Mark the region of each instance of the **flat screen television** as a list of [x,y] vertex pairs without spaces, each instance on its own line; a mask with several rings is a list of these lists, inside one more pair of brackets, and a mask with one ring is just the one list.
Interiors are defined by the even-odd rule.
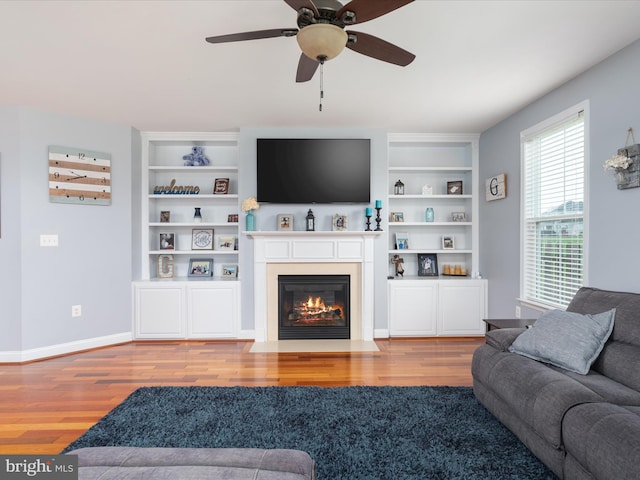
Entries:
[[291,204],[370,203],[370,139],[288,139],[258,138],[257,143],[257,202]]

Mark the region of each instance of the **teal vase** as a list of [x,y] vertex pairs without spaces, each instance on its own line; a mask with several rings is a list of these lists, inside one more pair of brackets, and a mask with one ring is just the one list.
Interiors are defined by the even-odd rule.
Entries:
[[434,222],[434,212],[433,208],[429,207],[425,209],[425,221],[428,222]]
[[255,217],[252,211],[248,211],[248,212],[246,216],[246,231],[255,231]]

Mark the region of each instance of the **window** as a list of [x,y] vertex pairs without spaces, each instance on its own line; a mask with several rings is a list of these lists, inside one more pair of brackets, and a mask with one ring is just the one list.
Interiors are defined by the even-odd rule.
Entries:
[[520,300],[531,304],[554,308],[565,308],[583,283],[584,273],[585,154],[586,150],[585,122],[586,104],[582,104],[523,132],[521,136],[522,168],[522,190],[521,275]]

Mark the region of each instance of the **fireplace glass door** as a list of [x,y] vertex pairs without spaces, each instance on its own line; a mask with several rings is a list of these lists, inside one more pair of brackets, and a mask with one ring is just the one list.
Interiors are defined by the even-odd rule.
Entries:
[[350,275],[278,275],[278,282],[279,299],[278,304],[278,339],[350,339],[349,299],[350,287]]

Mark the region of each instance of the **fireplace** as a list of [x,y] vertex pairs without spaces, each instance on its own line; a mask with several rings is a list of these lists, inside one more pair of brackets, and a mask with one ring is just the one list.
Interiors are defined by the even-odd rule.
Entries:
[[278,339],[350,339],[350,275],[317,275],[278,275]]

